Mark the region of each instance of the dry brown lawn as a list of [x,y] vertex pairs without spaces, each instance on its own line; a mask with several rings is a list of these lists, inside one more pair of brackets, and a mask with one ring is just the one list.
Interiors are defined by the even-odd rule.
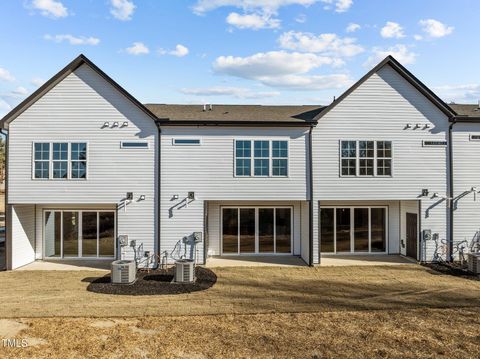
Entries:
[[30,345],[26,348],[3,348],[0,341],[0,357],[98,358],[105,357],[150,358],[271,357],[294,358],[439,358],[480,358],[480,282],[442,275],[415,265],[387,267],[285,268],[217,268],[218,283],[207,291],[175,296],[122,297],[86,292],[88,280],[105,272],[0,272],[0,318],[10,318],[0,321],[0,337],[26,338]]

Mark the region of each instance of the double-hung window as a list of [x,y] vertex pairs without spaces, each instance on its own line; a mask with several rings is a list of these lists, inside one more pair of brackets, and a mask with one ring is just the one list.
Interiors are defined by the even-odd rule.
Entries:
[[284,177],[288,176],[288,141],[284,140],[235,140],[235,175],[239,177]]
[[60,142],[54,142],[52,143],[34,143],[34,168],[33,175],[35,179],[86,179],[87,173],[87,144],[80,142],[76,143]]
[[38,179],[48,179],[50,176],[50,169],[49,171],[50,163],[50,143],[35,143],[34,148],[34,177]]
[[272,141],[272,176],[288,176],[288,141]]
[[269,176],[269,170],[270,146],[269,141],[254,141],[254,176]]
[[53,178],[58,179],[68,179],[68,143],[53,143]]
[[87,149],[86,143],[71,143],[71,178],[76,179],[86,179],[87,163]]
[[360,176],[364,177],[375,176],[392,176],[392,145],[391,141],[348,141],[341,141],[340,146],[340,172],[341,176]]

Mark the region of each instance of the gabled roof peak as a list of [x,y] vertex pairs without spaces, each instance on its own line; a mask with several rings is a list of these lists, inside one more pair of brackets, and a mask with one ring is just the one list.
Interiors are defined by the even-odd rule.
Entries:
[[456,115],[455,111],[451,108],[432,91],[391,55],[388,55],[354,84],[348,89],[315,118],[317,121],[337,105],[345,98],[362,84],[375,73],[388,64],[389,65],[406,80],[412,85],[435,105],[450,119]]
[[32,105],[46,93],[66,77],[84,64],[88,65],[92,69],[99,75],[114,87],[136,106],[154,120],[156,120],[156,116],[152,113],[142,104],[90,60],[83,54],[80,54],[49,80],[3,117],[3,118],[0,122],[0,126],[2,129]]

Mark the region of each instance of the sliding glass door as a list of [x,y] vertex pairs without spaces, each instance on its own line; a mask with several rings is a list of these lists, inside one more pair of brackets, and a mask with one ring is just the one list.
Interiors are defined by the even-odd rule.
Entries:
[[320,247],[322,253],[385,253],[387,248],[388,218],[388,208],[379,206],[371,207],[349,207],[344,206],[340,207],[320,207]]
[[61,210],[46,210],[44,213],[44,257],[55,258],[97,258],[102,257],[111,258],[115,257],[115,211],[97,211],[87,210],[83,211]]
[[222,210],[222,254],[292,254],[292,218],[293,212],[291,207],[224,207]]

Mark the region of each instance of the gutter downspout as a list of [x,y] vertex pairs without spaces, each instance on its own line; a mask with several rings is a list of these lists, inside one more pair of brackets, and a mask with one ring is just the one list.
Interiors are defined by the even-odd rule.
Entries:
[[9,237],[10,228],[9,223],[10,219],[8,201],[8,173],[9,143],[9,139],[8,132],[5,132],[5,128],[0,128],[0,133],[5,136],[5,166],[4,170],[5,184],[4,200],[5,204],[5,249],[4,253],[5,259],[5,268],[0,268],[0,271],[6,270],[11,267],[9,251],[10,242]]
[[308,266],[314,266],[313,249],[313,245],[314,241],[313,236],[313,207],[314,209],[313,200],[313,158],[312,151],[313,147],[312,142],[312,137],[313,125],[311,125],[309,131],[308,153],[309,179],[308,183],[309,205],[309,259]]
[[453,168],[453,142],[452,137],[453,127],[456,122],[455,118],[453,118],[453,122],[449,125],[448,138],[448,154],[449,158],[448,162],[449,166],[448,175],[449,199],[450,203],[449,214],[449,229],[447,255],[447,262],[453,262],[453,242],[454,230],[453,226],[454,222],[454,191]]
[[161,130],[160,123],[156,122],[156,124],[158,131],[157,149],[158,157],[156,163],[158,167],[157,177],[158,175],[157,184],[157,201],[156,205],[157,217],[156,223],[157,231],[157,249],[156,254],[158,259],[157,268],[161,265],[161,261],[162,261],[160,248],[161,238],[161,206]]

